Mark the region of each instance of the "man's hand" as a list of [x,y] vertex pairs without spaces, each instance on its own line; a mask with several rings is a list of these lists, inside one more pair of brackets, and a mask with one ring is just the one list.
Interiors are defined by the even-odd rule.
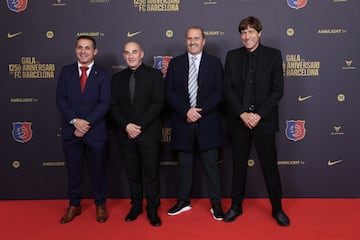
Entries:
[[141,126],[131,123],[130,123],[126,126],[125,131],[127,132],[128,136],[129,139],[133,139],[137,137],[141,134]]
[[76,129],[75,128],[74,134],[75,136],[80,138],[84,136],[84,134],[82,133]]
[[203,110],[200,108],[190,108],[187,113],[186,115],[187,117],[187,122],[189,123],[193,123],[197,121],[202,117],[200,113]]
[[83,119],[76,118],[76,120],[74,124],[75,130],[74,134],[77,136],[76,134],[81,135],[81,137],[85,135],[90,129],[90,123],[87,121]]
[[256,127],[261,119],[261,116],[259,114],[250,112],[251,113],[245,112],[241,114],[240,117],[244,123],[244,125],[250,129],[252,129]]

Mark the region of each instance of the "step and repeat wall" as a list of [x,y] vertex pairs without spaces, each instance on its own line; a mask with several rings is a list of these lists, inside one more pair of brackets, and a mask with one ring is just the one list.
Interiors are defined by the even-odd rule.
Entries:
[[[90,35],[96,39],[99,51],[95,61],[113,74],[126,68],[122,55],[122,46],[129,41],[139,41],[145,52],[144,62],[163,71],[165,77],[169,61],[174,57],[185,52],[185,31],[190,26],[197,25],[203,27],[207,39],[205,49],[208,53],[219,56],[223,63],[228,50],[242,46],[238,29],[239,20],[251,15],[258,17],[263,22],[262,43],[282,50],[285,86],[285,93],[280,105],[280,131],[277,135],[279,157],[278,164],[281,172],[284,197],[360,197],[359,109],[360,97],[360,28],[360,1],[348,0],[186,0],[74,0],[0,0],[0,92],[0,199],[32,199],[65,198],[67,194],[66,164],[62,150],[61,127],[61,117],[55,104],[55,89],[62,65],[75,62],[75,39],[81,35]],[[166,112],[164,112],[162,132],[160,168],[162,197],[176,197],[177,183],[177,164],[175,156],[171,149],[171,131]],[[123,163],[118,151],[117,144],[109,125],[109,134],[107,164],[109,198],[124,198],[129,196]],[[223,126],[223,145],[219,159],[224,197],[230,197],[232,165],[226,122]],[[247,197],[267,197],[257,155],[253,150],[249,160]],[[206,197],[207,193],[201,161],[195,161],[193,197]],[[91,197],[90,169],[85,160],[84,197]]]

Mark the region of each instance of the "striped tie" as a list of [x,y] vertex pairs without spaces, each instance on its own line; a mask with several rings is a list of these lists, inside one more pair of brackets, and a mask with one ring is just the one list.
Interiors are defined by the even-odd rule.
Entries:
[[195,61],[196,63],[196,57],[191,57],[191,61],[192,60],[189,68],[188,87],[189,96],[190,104],[191,107],[196,107],[196,100],[198,87],[197,80],[197,71]]

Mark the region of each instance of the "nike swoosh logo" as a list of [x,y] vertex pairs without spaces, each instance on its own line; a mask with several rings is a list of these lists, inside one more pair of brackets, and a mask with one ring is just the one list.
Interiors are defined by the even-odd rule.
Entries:
[[136,32],[131,33],[129,32],[127,33],[127,37],[130,38],[135,36],[141,33],[143,31],[138,31]]
[[309,96],[302,97],[300,96],[298,97],[298,101],[301,102],[309,99],[313,97],[313,95],[309,95]]
[[333,161],[329,160],[328,162],[328,166],[332,166],[337,164],[343,161],[344,160],[339,160]]
[[22,34],[22,32],[12,33],[8,32],[7,36],[9,40],[10,39],[13,38],[21,34]]

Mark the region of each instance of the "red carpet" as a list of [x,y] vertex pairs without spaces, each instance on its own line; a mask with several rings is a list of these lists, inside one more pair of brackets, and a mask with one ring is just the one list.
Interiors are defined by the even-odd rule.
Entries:
[[[110,199],[107,206],[110,216],[107,222],[103,224],[97,223],[95,219],[95,209],[92,200],[83,200],[82,205],[82,214],[72,222],[65,225],[58,223],[66,208],[67,200],[30,200],[0,201],[0,211],[2,216],[0,222],[0,239],[5,240],[17,239],[30,240],[62,240],[66,239],[87,240],[97,239],[112,240],[130,239],[135,240],[188,240],[251,239],[302,240],[314,239],[335,240],[360,240],[360,199],[283,199],[283,206],[292,221],[290,227],[279,227],[271,216],[270,206],[267,199],[246,199],[243,206],[244,214],[232,223],[228,223],[213,220],[209,210],[210,206],[208,199],[192,199],[193,209],[177,216],[167,216],[167,210],[175,203],[174,199],[162,199],[159,214],[163,222],[162,227],[152,227],[147,220],[145,211],[136,221],[129,223],[125,222],[124,218],[130,208],[129,199]],[[231,200],[226,198],[223,202],[224,209],[228,208]]]

